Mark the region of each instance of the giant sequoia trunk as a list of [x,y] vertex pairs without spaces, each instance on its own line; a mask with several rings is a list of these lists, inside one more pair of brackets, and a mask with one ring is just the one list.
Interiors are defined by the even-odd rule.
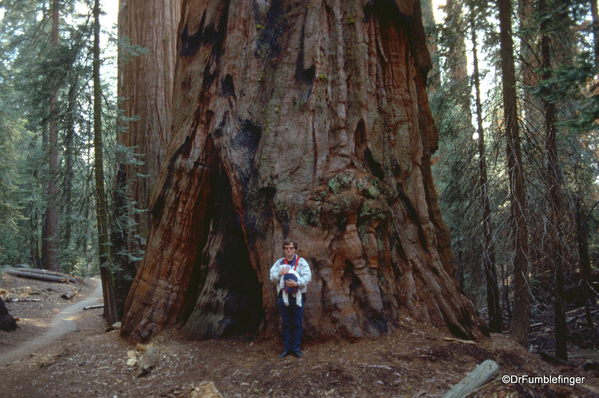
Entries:
[[473,336],[471,305],[461,294],[454,279],[449,233],[441,218],[430,169],[430,153],[437,148],[437,138],[425,92],[426,75],[430,65],[418,1],[370,1],[314,0],[302,2],[282,1],[211,1],[189,0],[183,4],[175,79],[172,134],[151,204],[152,222],[144,260],[127,299],[122,332],[132,340],[148,340],[165,327],[182,321],[191,338],[212,338],[232,333],[253,332],[274,333],[278,327],[276,289],[269,280],[269,268],[281,254],[281,244],[285,237],[296,237],[300,241],[299,252],[311,265],[314,280],[308,287],[304,325],[306,334],[317,338],[338,335],[349,337],[379,336],[399,321],[402,311],[436,326],[446,325],[454,333],[464,338]]

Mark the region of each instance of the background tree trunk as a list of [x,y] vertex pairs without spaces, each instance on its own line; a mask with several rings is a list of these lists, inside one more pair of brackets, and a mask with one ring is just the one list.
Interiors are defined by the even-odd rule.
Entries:
[[519,343],[524,347],[528,346],[530,316],[529,291],[528,285],[527,230],[525,207],[525,196],[518,119],[515,71],[511,23],[511,5],[510,0],[498,0],[500,26],[501,62],[503,81],[504,118],[507,146],[508,175],[510,190],[510,206],[514,254],[512,259],[514,270],[514,316],[511,326],[511,332]]
[[[176,54],[176,35],[182,0],[133,0],[123,3],[119,13],[119,37],[133,45],[140,46],[148,50],[148,54],[134,56],[127,54],[128,46],[123,47],[119,63],[119,77],[118,96],[125,99],[121,105],[126,117],[136,119],[129,123],[128,128],[118,134],[117,139],[120,145],[133,149],[139,158],[135,160],[119,158],[120,163],[126,166],[125,183],[129,186],[131,199],[137,209],[147,210],[167,144],[170,132],[173,83]],[[135,232],[144,238],[147,237],[150,220],[148,212],[131,212],[130,215],[138,225]],[[144,250],[142,246],[128,248],[133,252]]]
[[592,290],[592,271],[589,250],[589,245],[587,219],[587,212],[585,204],[581,197],[577,195],[576,198],[576,214],[575,212],[576,227],[577,235],[576,233],[579,257],[579,263],[581,278],[581,282],[583,285],[586,318],[588,326],[593,327],[593,322],[591,312],[591,307],[596,307],[596,300]]
[[489,192],[486,159],[485,134],[483,126],[483,114],[482,109],[477,47],[477,36],[474,21],[471,21],[472,46],[473,62],[473,73],[477,122],[479,160],[480,182],[480,192],[482,204],[483,242],[483,265],[486,277],[486,290],[489,326],[490,332],[501,333],[503,328],[502,312],[501,310],[495,256],[495,246],[493,240],[493,230],[491,216],[491,208],[489,196]]
[[[56,88],[50,100],[49,130],[48,141],[49,173],[49,178],[47,192],[47,202],[43,249],[44,247],[44,251],[42,255],[46,269],[57,271],[61,270],[59,259],[60,236],[59,231],[58,192],[57,180],[59,172],[58,145],[58,134],[56,118],[56,108],[58,101],[58,88]],[[52,38],[51,43],[58,48],[59,40],[59,0],[53,0],[52,7]],[[58,85],[58,80],[55,76],[53,80],[54,84]]]
[[430,153],[437,148],[437,136],[428,105],[424,84],[430,64],[418,2],[312,0],[298,8],[289,1],[189,1],[183,5],[174,93],[173,131],[151,203],[152,223],[144,260],[128,296],[122,332],[132,340],[149,339],[166,326],[186,320],[189,337],[206,338],[247,331],[275,332],[278,328],[276,288],[269,280],[269,269],[280,256],[282,240],[290,235],[300,240],[299,254],[309,261],[313,274],[305,310],[305,333],[311,337],[339,335],[347,337],[378,336],[399,323],[402,311],[436,326],[447,325],[453,333],[464,338],[473,338],[472,306],[460,293],[455,278],[448,230],[441,218],[430,169]]
[[[547,173],[545,181],[549,203],[549,238],[550,246],[549,259],[553,294],[555,299],[554,306],[556,353],[556,357],[567,360],[567,347],[568,329],[565,312],[566,306],[564,287],[565,282],[564,271],[564,259],[566,238],[564,228],[564,208],[561,193],[562,186],[556,140],[557,130],[556,126],[557,114],[556,104],[549,98],[552,90],[545,86],[542,96],[543,111],[545,118],[545,147],[547,167]],[[542,79],[547,82],[553,77],[551,71],[551,39],[549,35],[548,19],[543,19],[540,25],[542,65],[544,70]],[[548,9],[545,0],[539,0],[538,5],[540,14],[546,13]]]
[[104,316],[108,325],[111,325],[118,321],[118,314],[116,304],[114,280],[112,273],[112,266],[110,258],[110,244],[108,226],[107,200],[104,185],[104,174],[102,124],[101,118],[102,112],[102,98],[100,72],[100,0],[95,0],[93,12],[94,20],[93,74],[94,90],[94,172],[96,188],[96,208],[100,270],[102,283],[104,307]]
[[[118,143],[133,150],[140,159],[129,159],[126,152],[118,158],[118,162],[113,201],[113,222],[116,227],[112,229],[111,241],[112,257],[115,264],[115,281],[119,313],[122,318],[126,298],[140,262],[134,260],[140,257],[144,249],[143,241],[147,238],[150,219],[148,209],[152,191],[157,179],[159,167],[163,159],[170,131],[174,69],[176,58],[176,35],[182,0],[133,0],[122,4],[119,13],[119,37],[130,42],[121,51],[119,62],[119,75],[118,96],[125,99],[121,105],[126,117],[136,119],[128,123],[127,128],[116,136]],[[127,52],[133,44],[148,49],[148,54],[133,57]],[[129,228],[129,218],[134,221],[135,227]]]
[[593,23],[593,28],[594,46],[595,64],[599,67],[599,13],[598,9],[597,0],[591,0],[591,12]]

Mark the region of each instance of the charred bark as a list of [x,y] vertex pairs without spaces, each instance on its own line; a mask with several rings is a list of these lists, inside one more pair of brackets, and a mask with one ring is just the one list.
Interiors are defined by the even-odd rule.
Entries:
[[276,290],[269,280],[269,268],[280,255],[283,238],[294,236],[300,241],[299,254],[310,262],[314,278],[308,288],[304,327],[307,336],[322,337],[337,335],[348,337],[379,336],[400,322],[403,312],[436,326],[446,326],[457,336],[473,338],[472,305],[461,295],[455,279],[448,227],[442,222],[430,168],[430,155],[437,147],[437,136],[425,93],[425,82],[430,63],[418,2],[365,1],[357,2],[311,0],[298,7],[291,1],[254,2],[230,1],[208,2],[196,0],[184,2],[178,47],[179,55],[175,77],[172,134],[151,203],[151,227],[144,260],[128,296],[122,332],[132,340],[148,340],[165,327],[183,321],[190,338],[210,338],[245,330],[273,334],[278,328]]

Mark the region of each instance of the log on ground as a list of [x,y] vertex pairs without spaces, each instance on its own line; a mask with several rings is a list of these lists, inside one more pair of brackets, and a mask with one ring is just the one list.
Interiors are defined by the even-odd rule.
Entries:
[[460,398],[465,397],[487,383],[495,377],[499,370],[498,364],[492,360],[486,360],[443,396],[443,398]]
[[30,273],[46,275],[62,277],[63,278],[68,278],[69,282],[73,283],[77,283],[76,279],[70,276],[60,272],[46,270],[42,269],[22,268],[15,268],[8,266],[6,266],[5,270],[7,271],[11,270],[19,272],[23,272]]
[[60,276],[48,275],[37,273],[28,272],[12,269],[5,269],[5,273],[15,276],[25,278],[57,283],[69,283],[69,276]]
[[68,300],[72,299],[78,292],[78,290],[77,289],[73,289],[66,292],[61,295],[62,298]]
[[84,307],[83,310],[87,310],[94,309],[104,308],[104,305],[92,305],[90,306]]

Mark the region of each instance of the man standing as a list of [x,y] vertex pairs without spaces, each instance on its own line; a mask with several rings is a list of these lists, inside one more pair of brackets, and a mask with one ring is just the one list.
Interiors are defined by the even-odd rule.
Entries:
[[[307,261],[297,255],[298,244],[296,240],[288,238],[283,243],[284,257],[275,262],[270,271],[270,277],[271,281],[276,283],[279,291],[278,302],[282,318],[282,336],[284,345],[284,349],[279,357],[283,358],[292,353],[297,357],[302,357],[301,347],[301,343],[303,332],[303,310],[305,307],[307,285],[311,280],[311,273],[309,265]],[[280,279],[291,270],[295,271],[299,275],[297,282],[291,279],[285,281],[285,285],[291,288],[298,288],[301,293],[301,301],[298,306],[295,295],[291,294],[289,296],[288,305],[286,305],[282,297],[283,289],[279,288]]]

